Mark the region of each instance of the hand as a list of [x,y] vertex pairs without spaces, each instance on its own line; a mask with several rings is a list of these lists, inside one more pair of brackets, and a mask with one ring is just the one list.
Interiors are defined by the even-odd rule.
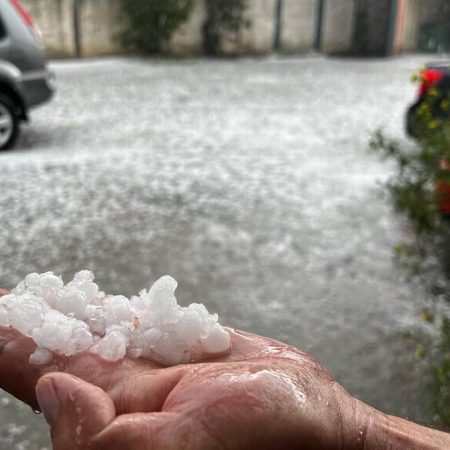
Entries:
[[288,345],[263,337],[231,330],[233,349],[230,354],[208,362],[163,368],[149,361],[128,359],[115,363],[103,361],[95,355],[87,353],[68,358],[57,356],[51,366],[31,366],[27,359],[36,347],[31,340],[10,329],[0,328],[0,385],[35,408],[38,402],[51,426],[54,450],[79,449],[101,450],[130,449],[242,450],[299,449],[306,450],[361,449],[370,450],[393,449],[450,449],[450,436],[394,417],[387,416],[354,399],[310,356]]
[[[54,449],[77,448],[140,449],[145,448],[226,449],[298,448],[298,442],[303,442],[305,448],[329,449],[338,448],[342,440],[342,408],[351,408],[350,397],[333,380],[320,365],[309,356],[292,347],[267,338],[231,330],[233,352],[225,356],[208,362],[164,368],[150,361],[127,359],[114,363],[101,360],[98,356],[88,353],[68,357],[56,356],[52,364],[44,366],[29,365],[28,359],[35,347],[32,340],[9,328],[0,328],[0,386],[36,409],[42,406],[52,427]],[[36,383],[39,403],[35,394]]]
[[343,438],[340,418],[346,415],[340,411],[345,402],[339,402],[339,390],[335,390],[329,379],[317,365],[306,362],[302,369],[282,358],[263,357],[255,360],[206,363],[137,372],[114,386],[107,392],[70,375],[58,373],[46,375],[39,380],[37,387],[38,399],[52,428],[52,436],[55,450],[72,448],[87,449],[193,449],[197,450],[248,449],[298,449],[301,442],[304,449],[339,449]]

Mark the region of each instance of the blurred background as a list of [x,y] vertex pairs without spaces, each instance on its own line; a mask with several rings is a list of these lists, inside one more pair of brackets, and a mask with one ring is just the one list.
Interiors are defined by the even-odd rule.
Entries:
[[[26,0],[1,0],[0,8],[8,41],[8,7],[12,7],[44,47],[49,58],[45,69],[51,78],[52,100],[28,114],[25,100],[22,110],[32,120],[24,121],[12,107],[12,121],[20,130],[11,149],[0,153],[0,286],[10,288],[30,272],[52,270],[67,279],[79,269],[92,269],[103,291],[132,295],[167,273],[179,280],[177,296],[180,303],[202,302],[220,317],[221,323],[279,339],[307,351],[317,358],[350,393],[387,413],[445,429],[450,423],[450,352],[443,325],[449,316],[444,244],[422,248],[436,233],[424,234],[408,212],[398,207],[386,186],[399,176],[395,158],[383,158],[369,147],[378,131],[409,155],[420,150],[423,141],[405,135],[405,117],[408,107],[417,100],[417,87],[410,78],[432,60],[447,73],[450,44],[450,6],[446,0]],[[0,447],[7,449],[50,449],[47,427],[41,417],[2,392],[0,396]],[[26,72],[26,59],[20,44],[1,57]],[[438,206],[434,211],[441,235],[448,225]],[[413,270],[404,260],[418,262]]]
[[450,45],[448,22],[450,6],[446,0],[219,0],[171,0],[167,1],[125,0],[22,0],[22,4],[29,10],[43,32],[49,56],[95,56],[121,53],[132,44],[140,44],[141,50],[180,56],[209,54],[232,55],[266,55],[278,50],[284,54],[317,51],[327,53],[372,55],[382,56],[405,51],[447,51]]

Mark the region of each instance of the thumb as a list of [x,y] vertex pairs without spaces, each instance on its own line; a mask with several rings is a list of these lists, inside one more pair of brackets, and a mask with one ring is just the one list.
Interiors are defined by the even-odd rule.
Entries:
[[116,413],[112,400],[103,390],[76,377],[63,373],[51,373],[40,378],[36,387],[36,393],[39,405],[47,421],[51,427],[51,433],[54,450],[81,449],[86,449],[93,437],[106,427],[115,417]]

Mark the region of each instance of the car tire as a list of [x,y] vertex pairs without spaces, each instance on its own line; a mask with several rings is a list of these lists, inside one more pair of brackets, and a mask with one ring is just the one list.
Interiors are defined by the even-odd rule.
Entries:
[[2,93],[0,93],[0,151],[11,149],[14,145],[18,137],[20,129],[20,119],[17,113],[17,107],[9,96]]

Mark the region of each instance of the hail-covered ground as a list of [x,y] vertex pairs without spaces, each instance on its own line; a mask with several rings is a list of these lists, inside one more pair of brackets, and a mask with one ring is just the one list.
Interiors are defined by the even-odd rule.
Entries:
[[[380,127],[403,140],[404,110],[413,99],[415,88],[408,79],[427,58],[421,57],[374,60],[310,58],[225,61],[164,61],[129,59],[54,62],[59,92],[50,104],[32,113],[32,124],[25,126],[17,149],[0,155],[0,285],[11,288],[28,273],[54,271],[67,279],[83,267],[95,271],[98,283],[109,293],[129,296],[166,273],[174,276],[180,284],[179,298],[205,304],[210,311],[219,313],[222,323],[280,339],[314,354],[352,394],[388,412],[431,423],[432,417],[421,402],[421,374],[414,361],[414,344],[401,338],[416,323],[417,307],[423,301],[421,289],[406,282],[392,260],[392,248],[408,232],[400,218],[394,215],[380,185],[394,169],[368,150],[369,135]],[[37,449],[48,446],[47,429],[39,417],[4,394],[0,395],[0,448]]]

